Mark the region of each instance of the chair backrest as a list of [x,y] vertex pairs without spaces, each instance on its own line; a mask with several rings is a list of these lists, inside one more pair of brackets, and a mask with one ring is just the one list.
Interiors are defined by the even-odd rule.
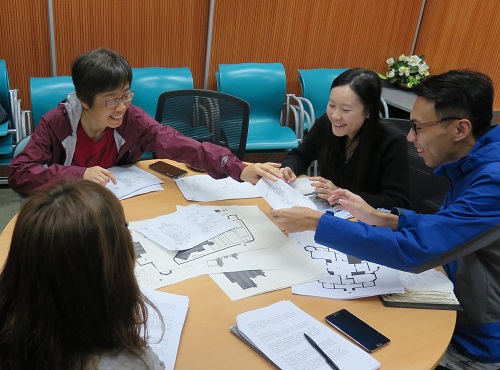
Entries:
[[30,140],[31,136],[30,134],[19,141],[16,145],[14,150],[13,157],[17,156],[26,146]]
[[[410,209],[420,213],[436,213],[442,205],[446,194],[450,186],[449,182],[445,177],[437,176],[433,173],[433,169],[425,165],[424,160],[418,156],[417,150],[412,142],[408,142],[407,147],[410,172]],[[406,119],[389,118],[384,121],[392,122],[400,131],[406,135],[409,131],[411,127],[410,121]]]
[[[298,77],[303,97],[309,100],[313,106],[315,118],[319,117],[325,113],[330,93],[330,88],[332,83],[335,78],[348,69],[348,68],[331,69],[323,68],[318,69],[298,69],[299,76]],[[305,107],[306,111],[309,107]]]
[[68,94],[75,91],[71,76],[55,76],[53,77],[34,77],[30,78],[30,91],[33,123],[35,128],[37,126],[42,116],[50,110],[54,108],[62,101],[66,98]]
[[226,147],[241,160],[243,159],[247,137],[249,120],[249,106],[247,102],[237,97],[214,91],[189,89],[185,90],[166,91],[159,96],[155,118],[163,125],[169,125],[184,135],[202,142],[206,141]]
[[0,104],[11,117],[11,110],[9,94],[10,85],[9,83],[8,72],[5,60],[0,60]]
[[188,67],[175,68],[153,67],[147,67],[145,68],[132,68],[133,76],[131,89],[135,91],[135,95],[133,100],[133,104],[138,106],[145,110],[150,116],[154,117],[156,111],[158,99],[161,93],[166,91],[188,89],[194,89],[193,75]]
[[231,95],[236,96],[248,102],[250,106],[250,124],[263,123],[267,123],[271,119],[278,125],[286,93],[286,80],[285,69],[281,63],[243,63],[239,64],[219,64],[218,81],[218,85],[219,91]]

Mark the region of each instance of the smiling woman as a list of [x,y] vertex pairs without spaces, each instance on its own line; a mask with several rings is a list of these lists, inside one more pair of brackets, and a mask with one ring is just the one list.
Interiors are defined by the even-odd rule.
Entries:
[[380,120],[379,115],[381,89],[379,76],[373,71],[356,68],[341,73],[332,83],[326,113],[317,119],[301,145],[292,151],[282,162],[282,173],[289,182],[295,181],[297,175],[304,173],[314,160],[318,160],[320,176],[311,178],[319,198],[328,199],[333,191],[339,188],[346,188],[358,194],[371,205],[377,208],[408,207],[409,175],[405,137],[395,127]]
[[132,104],[134,93],[130,88],[132,81],[132,70],[127,60],[121,55],[109,49],[97,49],[77,56],[72,67],[72,77],[76,93],[71,93],[63,103],[43,116],[25,149],[10,163],[9,184],[15,192],[28,196],[44,186],[59,179],[76,179],[81,178],[104,185],[110,181],[117,183],[109,167],[133,163],[140,160],[145,152],[155,152],[158,157],[170,159],[186,163],[195,168],[203,168],[211,177],[220,178],[229,176],[238,181],[247,181],[256,183],[261,176],[273,179],[281,176],[275,164],[257,164],[246,166],[226,148],[209,143],[202,143],[182,135],[171,127],[162,125],[140,108]]

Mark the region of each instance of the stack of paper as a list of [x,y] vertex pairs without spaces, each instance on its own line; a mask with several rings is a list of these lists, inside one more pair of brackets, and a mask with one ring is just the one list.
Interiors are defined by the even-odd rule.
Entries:
[[144,290],[143,293],[156,307],[160,311],[163,321],[163,325],[156,311],[150,306],[148,306],[148,344],[164,363],[166,369],[174,369],[180,340],[181,332],[186,318],[189,301],[188,297],[150,290]]
[[119,166],[108,168],[113,174],[118,184],[113,184],[110,180],[105,186],[110,190],[121,200],[145,193],[164,190],[163,189],[160,184],[165,182],[150,173],[141,169],[134,165]]
[[281,180],[273,181],[263,178],[256,184],[255,188],[268,203],[275,209],[290,208],[294,206],[301,206],[318,210],[324,213],[328,211],[336,217],[346,219],[354,217],[348,211],[342,210],[335,210],[326,200],[317,197],[313,187],[311,185],[311,181],[307,178],[299,178],[294,183],[288,184]]
[[183,195],[187,200],[200,201],[205,201],[203,202],[222,200],[252,198],[260,197],[260,195],[254,188],[252,184],[245,182],[239,182],[229,177],[222,179],[215,179],[207,175],[197,175],[176,179],[175,181]]
[[[190,205],[172,214],[155,219],[130,223],[137,249],[144,250],[137,253],[140,257],[141,265],[135,267],[139,285],[155,288],[204,274],[210,274],[212,278],[230,298],[234,300],[321,278],[324,274],[324,270],[302,255],[294,245],[268,217],[255,206],[206,206]],[[231,223],[232,229],[220,229],[213,223],[206,223],[209,218],[208,212]],[[185,230],[193,230],[196,224],[203,226],[198,233]],[[182,250],[176,250],[175,246],[183,246]],[[152,268],[152,264],[157,268],[156,275]]]
[[400,271],[400,278],[404,287],[404,293],[396,294],[388,294],[380,296],[385,306],[395,307],[422,308],[457,310],[461,310],[460,304],[454,293],[454,288],[452,282],[442,273],[434,269],[431,269],[418,274],[409,273]]
[[266,358],[281,369],[288,370],[317,369],[331,369],[319,352],[306,340],[304,334],[309,335],[335,364],[340,369],[372,370],[380,367],[380,363],[367,353],[341,336],[325,325],[321,323],[289,301],[281,301],[269,306],[240,314],[236,317],[237,326],[230,329],[234,334],[239,335],[252,347],[259,350]]

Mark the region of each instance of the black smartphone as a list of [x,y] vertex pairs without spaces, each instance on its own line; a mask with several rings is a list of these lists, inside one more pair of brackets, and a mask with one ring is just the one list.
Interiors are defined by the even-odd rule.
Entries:
[[174,179],[176,179],[186,175],[188,173],[187,171],[163,161],[157,161],[157,162],[150,164],[149,167],[150,168],[161,173]]
[[325,320],[331,325],[355,342],[367,352],[372,352],[390,343],[389,339],[346,309],[342,309],[325,317]]

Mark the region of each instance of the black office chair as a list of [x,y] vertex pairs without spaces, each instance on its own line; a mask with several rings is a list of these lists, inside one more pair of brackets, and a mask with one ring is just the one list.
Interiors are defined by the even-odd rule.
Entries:
[[[471,239],[464,242],[447,252],[437,257],[436,258],[421,265],[415,267],[409,272],[419,273],[435,267],[444,265],[445,264],[458,259],[462,257],[470,255],[483,248],[498,248],[500,245],[500,224],[498,224]],[[469,258],[480,258],[480,256],[472,256]]]
[[155,117],[158,122],[164,125],[169,125],[184,135],[195,139],[201,142],[207,141],[227,148],[242,161],[243,159],[247,139],[249,119],[249,105],[246,101],[228,94],[206,90],[188,89],[190,90],[175,90],[162,93],[159,97]]
[[[425,213],[429,214],[438,212],[443,202],[446,194],[450,186],[449,182],[445,177],[437,176],[433,173],[433,168],[426,166],[423,159],[419,157],[416,149],[413,143],[408,142],[407,147],[410,172],[410,209],[420,213]],[[406,119],[391,118],[387,118],[383,120],[393,123],[403,134],[407,135],[411,127],[410,121]]]

